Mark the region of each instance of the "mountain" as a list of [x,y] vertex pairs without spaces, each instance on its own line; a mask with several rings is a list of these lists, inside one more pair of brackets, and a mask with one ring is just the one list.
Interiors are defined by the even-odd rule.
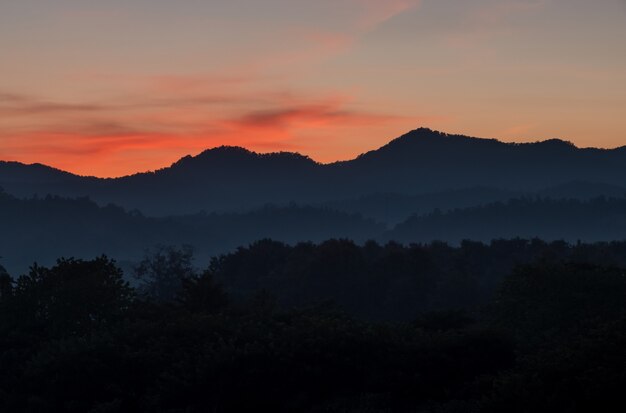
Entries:
[[549,197],[555,199],[582,199],[580,200],[595,198],[602,196],[613,197],[619,198],[626,196],[626,189],[624,186],[612,185],[600,183],[595,183],[578,181],[571,182],[547,188],[537,192],[537,195],[545,197]]
[[[389,226],[393,226],[405,220],[411,216],[425,214],[437,209],[445,211],[457,208],[476,206],[497,201],[505,201],[524,194],[520,192],[503,190],[485,187],[473,187],[461,189],[412,195],[396,193],[378,193],[355,198],[330,201],[321,204],[326,207],[345,212],[358,214],[385,223]],[[550,189],[545,189],[546,194],[550,193]]]
[[0,161],[0,187],[6,190],[17,196],[24,197],[35,195],[44,196],[48,194],[58,194],[70,192],[79,192],[84,188],[96,184],[101,181],[97,178],[78,176],[61,170],[37,163],[28,165],[17,162],[12,162]]
[[497,202],[475,207],[455,209],[447,212],[435,211],[428,214],[416,215],[399,224],[385,234],[380,240],[406,243],[440,241],[457,244],[464,240],[483,241],[488,242],[494,239],[509,239],[518,237],[527,239],[538,238],[548,241],[563,240],[573,243],[578,242],[619,241],[626,240],[626,197],[612,198],[599,197],[587,200],[534,198],[516,198],[503,202]]
[[51,194],[73,197],[88,196],[102,205],[112,202],[128,209],[138,209],[149,215],[187,214],[201,211],[245,211],[270,203],[279,205],[291,202],[311,204],[393,193],[408,196],[480,187],[513,192],[534,192],[575,182],[593,182],[608,188],[622,185],[626,180],[626,147],[614,149],[578,148],[571,143],[556,139],[533,143],[506,143],[493,139],[484,139],[448,134],[422,128],[409,132],[378,149],[366,153],[352,160],[323,165],[297,153],[280,153],[260,154],[236,147],[221,147],[208,150],[196,156],[186,156],[170,166],[153,172],[143,173],[112,179],[81,177],[43,166],[0,162],[0,184],[7,192],[20,197]]
[[249,212],[229,213],[202,213],[156,218],[147,217],[136,211],[127,211],[116,205],[99,206],[87,198],[72,199],[49,196],[42,198],[20,199],[0,192],[0,229],[0,263],[12,274],[22,273],[34,262],[49,266],[59,257],[93,258],[103,253],[119,259],[128,270],[132,262],[138,262],[146,250],[160,245],[192,245],[199,265],[206,266],[213,257],[261,239],[271,239],[292,244],[302,241],[319,242],[333,238],[349,239],[359,243],[374,239],[382,242],[429,243],[436,240],[457,244],[464,240],[485,241],[515,238],[540,238],[545,240],[588,241],[603,241],[626,240],[626,197],[616,198],[599,197],[587,200],[520,197],[478,206],[416,214],[389,229],[383,225],[362,216],[325,207],[291,205],[285,206],[266,206]]
[[112,204],[102,207],[87,198],[71,199],[49,196],[37,199],[20,199],[0,192],[0,263],[14,276],[27,270],[35,261],[43,265],[51,265],[59,257],[91,258],[105,254],[127,263],[139,261],[145,250],[160,245],[193,245],[199,265],[207,266],[212,256],[230,251],[257,240],[267,238],[293,243],[300,241],[318,242],[331,238],[348,238],[362,242],[384,232],[383,226],[360,216],[318,207],[290,205],[283,207],[266,206],[257,210],[244,213],[199,214],[158,218],[146,217],[136,211],[129,212]]

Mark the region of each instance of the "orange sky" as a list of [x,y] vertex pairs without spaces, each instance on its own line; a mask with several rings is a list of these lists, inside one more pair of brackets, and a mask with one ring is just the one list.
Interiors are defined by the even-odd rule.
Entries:
[[626,144],[626,3],[622,0],[475,0],[467,3],[456,0],[320,0],[312,3],[298,0],[232,1],[146,0],[95,2],[25,0],[0,3],[0,154],[0,159],[43,163],[83,175],[116,176],[167,166],[182,156],[220,145],[238,145],[262,152],[284,150],[301,152],[323,162],[350,158],[381,145],[411,129],[424,126],[449,132],[519,141],[530,141],[559,137],[583,146],[615,147]]

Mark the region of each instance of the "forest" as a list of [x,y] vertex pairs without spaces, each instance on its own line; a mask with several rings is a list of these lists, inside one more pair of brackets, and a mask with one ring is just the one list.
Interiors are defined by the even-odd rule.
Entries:
[[[626,197],[593,196],[585,199],[523,196],[482,203],[483,197],[500,194],[486,190],[470,196],[471,191],[457,191],[424,197],[370,197],[347,203],[304,205],[293,203],[282,205],[268,205],[255,209],[224,212],[199,212],[185,215],[149,216],[137,210],[127,210],[115,204],[100,205],[87,197],[71,198],[49,195],[41,197],[19,198],[0,190],[0,226],[5,236],[0,239],[0,262],[12,273],[23,273],[35,261],[43,265],[52,265],[58,257],[69,256],[87,259],[102,254],[114,257],[126,272],[140,259],[146,249],[161,245],[192,245],[199,265],[208,266],[211,258],[263,239],[271,239],[293,245],[302,241],[319,243],[329,239],[350,239],[361,245],[370,240],[385,243],[393,241],[405,244],[441,241],[458,246],[465,240],[488,242],[494,239],[537,238],[548,241],[595,242],[626,239]],[[433,209],[403,216],[415,202],[431,205]],[[448,202],[461,202],[463,198],[465,206],[451,207]],[[388,210],[390,222],[379,220]],[[400,216],[402,221],[393,224]],[[384,199],[390,200],[386,207]]]
[[0,413],[626,413],[626,0],[107,0],[0,0]]
[[296,153],[260,154],[234,147],[213,148],[156,171],[105,179],[75,175],[45,166],[0,161],[0,412],[63,413],[150,412],[154,413],[259,412],[483,413],[626,412],[626,194],[623,150],[581,149],[561,140],[517,144],[445,134],[421,128],[352,160],[323,164]]
[[208,267],[197,269],[191,247],[160,247],[147,252],[130,274],[124,274],[115,261],[104,256],[91,259],[62,258],[49,267],[33,265],[27,273],[13,277],[0,268],[0,410],[10,412],[234,412],[238,411],[369,412],[621,412],[626,406],[626,352],[626,242],[584,244],[515,239],[451,246],[441,243],[409,245],[369,242],[362,246],[346,240],[288,245],[268,239],[214,258]]

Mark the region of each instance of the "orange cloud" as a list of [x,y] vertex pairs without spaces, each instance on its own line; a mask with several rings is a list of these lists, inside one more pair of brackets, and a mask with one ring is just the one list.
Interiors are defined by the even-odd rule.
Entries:
[[396,116],[364,113],[346,110],[343,110],[336,104],[317,104],[294,107],[288,107],[270,110],[256,111],[246,114],[233,122],[239,126],[261,128],[282,128],[296,125],[299,127],[311,127],[322,126],[338,122],[344,124],[366,124],[391,120],[396,119]]
[[53,102],[37,99],[22,95],[5,93],[0,93],[0,116],[12,116],[65,113],[74,112],[88,112],[100,110],[102,107],[98,105],[88,104],[78,104]]
[[[316,142],[302,142],[302,136],[319,131],[321,136],[327,136],[349,127],[358,128],[374,125],[390,125],[406,119],[398,116],[357,110],[351,107],[352,97],[343,95],[315,97],[290,93],[271,93],[264,95],[226,97],[236,104],[229,110],[223,110],[223,105],[214,103],[214,96],[162,96],[160,105],[148,97],[143,101],[95,104],[68,104],[53,101],[47,110],[30,110],[23,120],[10,126],[0,122],[0,146],[1,158],[29,162],[40,162],[84,175],[117,176],[165,166],[185,155],[223,144],[244,146],[254,150],[294,150],[307,152],[316,146]],[[332,144],[326,151],[324,160],[334,160],[342,155],[332,153]],[[76,109],[83,107],[90,109],[84,112]],[[15,103],[14,98],[3,100]],[[23,100],[20,107],[26,107]]]

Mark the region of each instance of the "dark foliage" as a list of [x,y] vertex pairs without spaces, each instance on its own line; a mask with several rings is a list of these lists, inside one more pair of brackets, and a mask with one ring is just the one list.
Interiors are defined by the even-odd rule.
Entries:
[[[328,300],[332,300],[352,314],[366,319],[409,320],[422,313],[435,312],[430,316],[447,318],[449,323],[461,323],[460,315],[448,310],[463,310],[473,312],[491,301],[504,278],[518,265],[540,262],[553,265],[568,262],[626,267],[626,242],[587,244],[568,244],[562,241],[546,242],[539,240],[512,239],[508,240],[495,240],[487,244],[478,242],[464,241],[457,247],[441,243],[402,245],[393,242],[383,245],[370,241],[361,246],[349,240],[330,240],[320,244],[302,243],[293,246],[270,240],[259,241],[247,247],[214,259],[210,268],[215,277],[234,298],[248,297],[259,290],[265,290],[275,296],[278,304],[284,308]],[[546,289],[558,295],[560,286]]]
[[142,260],[134,269],[134,275],[140,282],[139,291],[148,298],[159,301],[173,301],[181,289],[186,280],[190,280],[195,278],[195,270],[193,267],[193,250],[190,246],[186,245],[181,248],[177,248],[172,246],[159,246],[153,251],[148,251]]
[[5,322],[23,327],[35,334],[45,332],[53,336],[66,334],[81,335],[115,322],[122,317],[123,312],[130,306],[133,298],[133,291],[122,278],[122,272],[106,256],[89,261],[62,259],[52,268],[41,267],[35,264],[28,274],[20,276],[12,287],[3,298],[3,303],[6,307],[3,316]]
[[[147,299],[123,282],[115,263],[104,257],[89,261],[60,259],[51,269],[37,266],[14,282],[2,274],[0,310],[0,412],[236,412],[240,411],[313,412],[555,412],[623,411],[626,405],[622,389],[626,384],[626,270],[593,262],[623,260],[622,245],[569,245],[518,241],[496,242],[490,246],[472,243],[456,249],[440,245],[406,248],[392,244],[382,247],[370,242],[363,248],[342,240],[292,247],[266,241],[214,262],[212,268],[199,274],[192,270],[174,275],[180,284],[173,300]],[[340,280],[358,296],[378,282],[368,268],[373,266],[391,277],[414,277],[426,268],[436,268],[445,259],[452,260],[451,268],[470,268],[475,259],[492,263],[478,268],[500,267],[505,274],[483,310],[469,313],[456,310],[451,301],[439,311],[419,314],[411,323],[375,323],[357,319],[331,305],[279,309],[267,291],[259,288],[287,261],[295,279],[308,266],[318,278]],[[214,278],[227,268],[233,284],[257,279],[256,292],[247,298],[230,300]],[[147,260],[156,263],[166,250],[165,267],[179,271],[187,256],[184,250],[164,249]],[[502,253],[535,263],[505,270],[500,257]],[[445,277],[445,271],[430,274],[434,279]],[[422,297],[436,293],[428,286]],[[373,261],[357,262],[370,255]]]

